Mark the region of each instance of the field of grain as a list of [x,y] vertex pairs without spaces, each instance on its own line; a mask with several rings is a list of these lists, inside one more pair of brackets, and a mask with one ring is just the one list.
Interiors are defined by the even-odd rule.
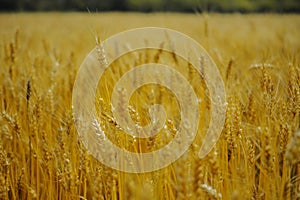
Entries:
[[[286,199],[300,199],[300,32],[300,16],[269,14],[265,15],[215,14],[178,14],[164,13],[150,14],[128,13],[81,14],[77,13],[13,13],[0,15],[0,168],[0,199],[144,199]],[[170,28],[189,35],[203,46],[216,63],[224,81],[227,99],[225,124],[220,138],[212,151],[203,159],[199,159],[197,155],[202,138],[201,134],[182,157],[168,167],[150,173],[134,174],[114,170],[102,164],[90,155],[77,137],[72,110],[72,90],[77,72],[86,55],[96,46],[96,38],[103,40],[112,35],[124,30],[146,26],[154,26]],[[174,96],[167,92],[161,95],[162,88],[148,87],[141,88],[140,95],[133,98],[130,109],[131,117],[138,123],[147,124],[149,117],[143,108],[152,101],[160,101],[166,107],[171,106],[169,119],[163,131],[154,139],[143,140],[127,137],[120,133],[107,137],[117,144],[132,151],[141,152],[157,149],[169,142],[176,133],[177,114]],[[97,102],[101,108],[98,113],[105,131],[117,132],[115,121],[109,110],[109,98],[103,96]],[[110,72],[98,90],[110,93],[112,88],[111,84],[121,75]],[[196,77],[193,81],[194,86],[199,88],[200,93],[205,91],[205,85],[201,77]],[[206,105],[203,109],[203,113],[209,116],[209,99],[206,99]],[[160,95],[152,98],[145,94],[151,90]],[[208,120],[203,119],[199,127],[205,129]]]

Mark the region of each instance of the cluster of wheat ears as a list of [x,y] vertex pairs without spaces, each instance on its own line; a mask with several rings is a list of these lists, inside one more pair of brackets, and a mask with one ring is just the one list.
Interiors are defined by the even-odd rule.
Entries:
[[[300,39],[300,17],[296,15],[245,15],[233,14],[229,15],[137,14],[125,14],[113,13],[89,15],[85,14],[39,13],[35,14],[0,14],[0,21],[0,148],[0,199],[175,199],[300,199]],[[180,66],[179,70],[188,79],[198,95],[202,98],[202,103],[199,107],[201,115],[197,137],[186,153],[171,165],[159,170],[143,174],[126,173],[109,168],[90,155],[77,136],[72,109],[72,90],[77,71],[86,54],[95,46],[95,32],[103,38],[123,30],[142,26],[156,26],[172,28],[191,36],[206,48],[208,52],[217,64],[225,84],[227,98],[225,122],[221,137],[211,152],[202,160],[197,155],[210,120],[210,102],[204,80],[189,63],[167,52],[156,50],[139,51],[125,55],[112,64],[100,81],[96,97],[98,121],[107,138],[117,145],[132,152],[147,152],[160,149],[175,137],[180,119],[178,102],[172,92],[161,86],[145,85],[132,95],[128,110],[132,118],[137,124],[146,125],[150,120],[146,107],[157,102],[165,107],[167,115],[166,125],[155,137],[139,138],[129,136],[122,131],[115,120],[110,109],[111,93],[116,82],[133,64],[137,65],[148,61]]]

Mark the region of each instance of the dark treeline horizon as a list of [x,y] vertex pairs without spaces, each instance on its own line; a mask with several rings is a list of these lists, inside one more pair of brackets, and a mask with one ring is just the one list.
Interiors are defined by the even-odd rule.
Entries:
[[300,0],[258,0],[260,1],[252,0],[1,0],[0,11],[11,11],[15,12],[30,11],[86,11],[88,10],[92,12],[107,11],[126,11],[149,12],[162,12],[166,11],[173,12],[196,12],[194,11],[203,12],[246,12],[244,13],[253,12],[285,12],[283,13],[293,12],[300,13]]

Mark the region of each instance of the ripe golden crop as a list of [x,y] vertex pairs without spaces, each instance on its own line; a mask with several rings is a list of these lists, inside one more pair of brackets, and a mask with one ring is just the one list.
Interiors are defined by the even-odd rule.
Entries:
[[[0,199],[174,199],[300,199],[300,131],[300,16],[272,14],[262,15],[218,14],[181,14],[159,13],[155,14],[121,13],[89,14],[69,13],[22,13],[18,14],[0,14],[0,139]],[[72,110],[72,88],[80,65],[87,54],[96,44],[95,38],[104,39],[121,31],[142,26],[156,26],[174,29],[189,35],[202,45],[217,64],[225,84],[227,99],[225,124],[221,137],[211,152],[203,159],[199,159],[197,155],[203,136],[202,132],[208,125],[210,102],[206,95],[206,86],[202,79],[191,69],[186,71],[186,75],[199,95],[203,97],[204,104],[200,108],[205,116],[199,123],[199,135],[186,153],[179,159],[168,167],[150,173],[138,174],[123,173],[105,166],[91,156],[77,137]],[[110,110],[110,97],[113,86],[117,80],[128,68],[128,62],[133,56],[136,64],[148,58],[158,63],[158,54],[172,64],[172,55],[150,50],[122,58],[108,70],[98,89],[103,95],[97,96],[98,116],[105,133],[114,133],[107,137],[116,144],[134,152],[144,152],[156,150],[169,142],[175,136],[178,122],[178,107],[175,96],[165,88],[152,85],[143,86],[131,99],[129,113],[135,122],[145,126],[150,120],[145,106],[158,102],[166,107],[168,118],[166,125],[156,137],[145,139],[129,137],[120,130]],[[189,68],[188,63],[176,60]]]

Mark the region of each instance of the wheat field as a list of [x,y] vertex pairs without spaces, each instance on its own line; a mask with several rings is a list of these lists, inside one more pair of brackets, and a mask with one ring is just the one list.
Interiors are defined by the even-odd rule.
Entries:
[[[300,199],[300,31],[300,15],[262,14],[187,14],[157,13],[151,14],[129,13],[32,13],[7,14],[1,13],[0,18],[0,147],[0,199],[118,199],[122,200],[139,199],[254,199]],[[198,158],[197,154],[203,138],[203,132],[208,124],[210,103],[208,97],[200,108],[204,116],[199,123],[199,134],[186,153],[169,166],[153,172],[137,174],[118,171],[107,167],[89,154],[77,136],[72,109],[72,91],[77,72],[86,55],[96,46],[96,38],[103,40],[121,31],[144,26],[154,26],[170,28],[181,32],[193,38],[203,46],[215,62],[222,76],[226,92],[226,118],[221,137],[210,153],[203,159]],[[178,120],[178,108],[174,94],[152,84],[139,89],[139,93],[133,95],[129,111],[133,120],[145,126],[150,120],[144,107],[154,102],[159,102],[167,108],[168,120],[164,128],[155,138],[139,139],[126,136],[118,127],[110,110],[110,97],[114,84],[128,68],[126,59],[133,60],[137,64],[142,63],[145,54],[155,62],[156,51],[139,52],[137,59],[130,55],[107,72],[98,89],[97,113],[105,133],[116,133],[107,137],[118,145],[134,152],[144,152],[159,149],[170,141],[176,135]],[[191,68],[189,79],[199,95],[205,95],[206,87],[202,79]],[[169,57],[160,51],[160,57]],[[151,90],[154,95],[148,95]]]

